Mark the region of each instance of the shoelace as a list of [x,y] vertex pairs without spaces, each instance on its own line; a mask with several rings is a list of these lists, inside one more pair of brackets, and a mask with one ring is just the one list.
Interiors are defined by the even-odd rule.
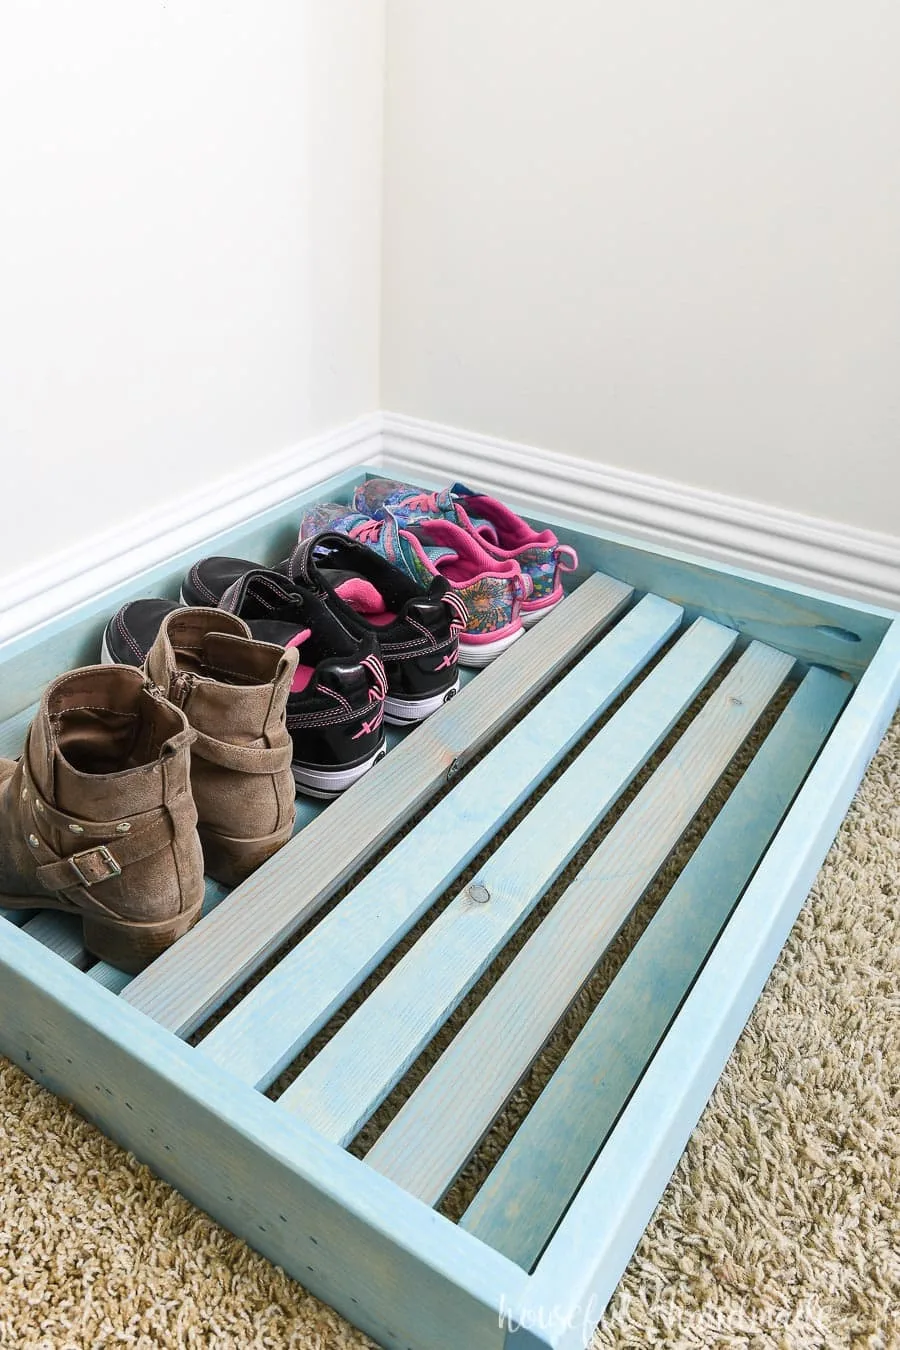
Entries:
[[388,692],[386,672],[380,658],[373,656],[362,658],[361,664],[369,673],[375,682],[374,687],[370,688],[370,704],[374,702],[377,706],[372,716],[365,719],[359,731],[351,735],[351,740],[359,739],[376,731],[383,721],[385,700]]
[[467,627],[469,619],[469,612],[464,602],[454,591],[448,590],[441,598],[451,611],[451,635],[456,636]]
[[372,519],[371,521],[361,522],[352,528],[350,532],[350,537],[364,544],[376,543],[383,527],[383,521]]
[[370,690],[370,701],[384,702],[388,692],[388,686],[385,668],[381,660],[373,655],[363,658],[361,664],[367,670],[374,680],[374,685]]
[[412,508],[413,510],[432,511],[439,511],[438,496],[438,491],[430,492],[423,492],[404,498],[401,504],[404,508]]

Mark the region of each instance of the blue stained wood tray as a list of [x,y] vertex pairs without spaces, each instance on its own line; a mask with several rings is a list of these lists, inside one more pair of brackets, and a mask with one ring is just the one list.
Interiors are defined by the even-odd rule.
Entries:
[[[85,953],[78,922],[55,914],[0,913],[0,1050],[236,1233],[384,1345],[405,1350],[578,1347],[587,1343],[759,993],[900,698],[900,617],[548,517],[582,559],[567,600],[415,732],[389,732],[389,757],[328,809],[299,798],[297,834],[286,848],[232,894],[210,882],[202,922],[140,976],[129,978]],[[348,499],[363,470],[336,478],[0,647],[0,754],[17,756],[42,687],[60,671],[95,660],[107,616],[135,595],[173,595],[192,560],[214,551],[271,559],[284,555],[303,509],[316,499]],[[440,1205],[641,899],[699,817],[702,835],[559,1065],[455,1220]],[[394,1090],[455,1013],[458,1029],[409,1092]],[[751,737],[744,765],[716,813],[707,802]]]

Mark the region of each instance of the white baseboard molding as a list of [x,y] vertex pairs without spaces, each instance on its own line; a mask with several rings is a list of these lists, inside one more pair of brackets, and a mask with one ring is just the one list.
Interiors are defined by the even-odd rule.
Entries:
[[900,537],[882,534],[587,461],[581,458],[387,412],[383,415],[382,462],[441,482],[457,479],[537,510],[542,507],[576,521],[584,521],[647,541],[891,609],[900,609]]
[[3,578],[0,594],[0,643],[7,641],[141,571],[154,566],[185,549],[201,546],[204,540],[333,475],[365,463],[379,463],[382,417],[376,413],[302,442],[282,452],[255,460],[250,469],[219,479],[164,506],[91,537]]
[[392,413],[375,413],[256,462],[248,470],[225,478],[3,578],[0,594],[0,643],[19,636],[54,616],[185,549],[200,548],[206,539],[331,476],[360,465],[389,465],[425,482],[469,481],[534,511],[555,513],[649,541],[891,609],[900,609],[900,538],[869,532],[524,445]]

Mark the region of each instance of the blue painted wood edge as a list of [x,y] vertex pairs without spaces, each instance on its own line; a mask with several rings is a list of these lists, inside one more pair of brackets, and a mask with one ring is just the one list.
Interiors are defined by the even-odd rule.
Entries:
[[[9,662],[25,656],[51,637],[88,619],[97,618],[98,622],[109,617],[127,600],[139,595],[154,595],[169,578],[182,576],[198,558],[211,554],[240,550],[242,538],[270,527],[273,532],[282,525],[287,533],[290,517],[295,516],[298,529],[301,511],[311,503],[328,499],[347,500],[353,488],[365,478],[365,470],[360,468],[343,471],[252,516],[239,524],[213,534],[183,550],[166,561],[145,569],[99,592],[87,600],[0,644],[0,669]],[[6,717],[20,709],[8,709]]]
[[[900,620],[890,628],[679,1013],[526,1286],[525,1302],[507,1310],[515,1328],[507,1335],[508,1350],[529,1350],[540,1344],[556,1350],[582,1350],[585,1308],[598,1321],[648,1222],[767,979],[866,770],[900,702]],[[545,1309],[555,1309],[557,1322],[545,1340],[535,1340],[529,1332]]]
[[[644,554],[685,564],[705,570],[711,570],[791,596],[798,596],[815,603],[842,606],[847,610],[895,621],[900,617],[899,612],[848,597],[804,586],[800,583],[781,580],[772,575],[742,568],[713,559],[706,555],[677,550],[633,536],[598,527],[550,512],[523,509],[522,514],[528,520],[556,531],[560,538],[573,534],[589,534],[594,538],[630,548]],[[378,477],[410,481],[409,470],[393,467],[388,463],[376,469],[360,466],[365,478]],[[415,473],[415,485],[429,491],[447,487],[446,481],[439,481],[427,474]]]
[[849,683],[823,670],[809,671],[621,969],[461,1220],[462,1226],[528,1269],[533,1265],[583,1179],[717,937],[852,692]]
[[[74,1034],[86,1028],[111,1064],[120,1064],[123,1056],[141,1072],[153,1074],[163,1101],[171,1105],[172,1132],[177,1135],[177,1117],[189,1106],[239,1136],[262,1155],[276,1159],[362,1227],[372,1247],[401,1254],[429,1276],[451,1284],[484,1309],[485,1345],[494,1344],[501,1308],[520,1292],[526,1275],[519,1268],[293,1118],[271,1101],[193,1051],[190,1047],[10,925],[3,931],[0,946],[0,1050],[61,1098],[73,1101],[101,1128],[256,1249],[284,1264],[284,1257],[253,1229],[246,1230],[224,1202],[232,1178],[216,1178],[216,1157],[182,1157],[164,1142],[169,1131],[160,1129],[152,1142],[141,1135],[137,1114],[114,1110],[129,1093],[129,1081],[116,1082],[117,1091],[92,1096],[89,1075],[103,1075],[105,1065],[96,1057],[86,1075],[78,1065],[63,1077],[42,1064],[57,1058],[56,1047],[44,1041],[28,1003],[40,1004],[44,1024],[64,1026]],[[304,1284],[358,1323],[364,1310],[354,1307],[350,1286],[339,1291],[304,1275]],[[28,1048],[24,1033],[14,1034],[17,1019],[27,1027]],[[237,1180],[252,1189],[252,1175]]]

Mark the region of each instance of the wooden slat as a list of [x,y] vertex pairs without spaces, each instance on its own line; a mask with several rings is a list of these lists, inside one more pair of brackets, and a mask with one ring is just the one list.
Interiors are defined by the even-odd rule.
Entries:
[[82,927],[80,917],[45,911],[36,914],[22,926],[22,931],[68,962],[83,970],[87,967],[90,961],[82,941]]
[[[512,1301],[511,1315],[525,1322],[551,1305],[560,1326],[579,1326],[586,1306],[599,1316],[618,1283],[776,961],[868,765],[897,708],[900,697],[900,623],[898,619],[860,682],[654,1055],[528,1281],[524,1302]],[[553,1350],[580,1350],[581,1342],[566,1334],[559,1338]]]
[[307,937],[273,969],[203,1041],[200,1050],[235,1075],[258,1087],[266,1087],[414,924],[506,820],[677,629],[683,611],[658,597],[647,596],[534,707],[453,791],[447,794]]
[[[80,1112],[203,1210],[365,1330],[380,1345],[400,1350],[410,1346],[440,1346],[447,1326],[464,1350],[502,1350],[505,1334],[500,1318],[501,1300],[521,1299],[526,1277],[515,1266],[384,1181],[351,1156],[320,1139],[264,1097],[193,1053],[192,1049],[11,927],[0,942],[0,1050],[45,1087],[73,1102]],[[199,1342],[212,1347],[222,1343],[213,1331]],[[245,1344],[263,1343],[249,1330]],[[3,1346],[22,1345],[3,1336]]]
[[459,696],[443,707],[391,754],[388,761],[361,780],[147,970],[135,978],[121,996],[169,1029],[184,1035],[195,1028],[274,951],[296,931],[399,826],[505,722],[622,610],[632,593],[629,587],[596,574],[472,682]]
[[[828,672],[815,668],[809,672],[575,1042],[463,1218],[462,1226],[528,1269],[538,1257],[663,1035],[850,695],[851,685]],[[403,1183],[391,1169],[380,1169]]]
[[368,1163],[428,1203],[437,1202],[490,1124],[690,822],[792,666],[794,659],[755,642],[749,648],[465,1025],[367,1156]]
[[[0,916],[20,927],[70,963],[87,972],[90,977],[112,992],[120,993],[134,977],[105,962],[94,962],[82,944],[80,921],[54,911],[44,911],[36,915],[34,911],[0,909]],[[0,725],[0,754],[7,757],[16,757],[22,753],[26,732],[39,705],[35,704]],[[297,801],[294,835],[316,818],[326,805],[326,801],[300,796]],[[207,877],[202,914],[209,914],[230,892],[220,884]],[[393,749],[408,734],[408,730],[391,726],[386,729],[387,749]],[[474,676],[475,671],[463,670],[459,674],[462,687]]]
[[104,962],[98,962],[87,970],[87,976],[114,994],[119,994],[134,976]]
[[33,917],[33,911],[22,911],[9,909],[0,907],[0,919],[1,919],[17,927],[23,927],[26,922]]
[[[489,898],[485,904],[474,897],[471,885],[461,892],[282,1096],[279,1104],[300,1115],[327,1137],[346,1144],[390,1090],[587,838],[603,814],[629,784],[733,645],[734,631],[699,619],[601,730],[484,865],[472,885]],[[493,1029],[488,1037],[488,1051],[495,1055],[498,1045]]]

